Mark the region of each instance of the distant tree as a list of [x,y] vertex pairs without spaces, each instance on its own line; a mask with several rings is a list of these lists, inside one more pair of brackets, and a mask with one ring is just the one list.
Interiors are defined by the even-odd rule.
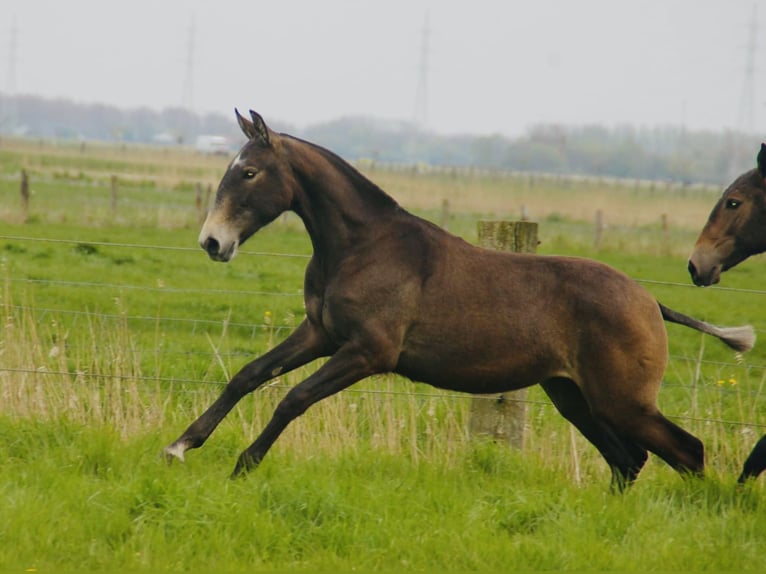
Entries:
[[[565,126],[560,124],[540,124],[531,126],[523,136],[511,139],[500,135],[481,136],[469,134],[446,136],[418,129],[412,123],[361,117],[346,117],[308,127],[301,132],[275,118],[269,122],[276,129],[305,138],[331,149],[348,160],[367,159],[384,162],[458,166],[580,174],[722,184],[752,166],[761,139],[734,132],[691,132],[679,126],[641,127],[623,125],[611,128],[600,125]],[[236,146],[243,139],[231,113],[198,115],[182,108],[170,108],[159,111],[144,107],[127,110],[99,104],[84,104],[62,99],[53,100],[27,95],[9,97],[0,93],[0,111],[12,109],[16,117],[12,121],[0,117],[0,133],[7,128],[30,136],[136,142],[154,142],[160,134],[177,142],[193,144],[198,135],[224,135]]]

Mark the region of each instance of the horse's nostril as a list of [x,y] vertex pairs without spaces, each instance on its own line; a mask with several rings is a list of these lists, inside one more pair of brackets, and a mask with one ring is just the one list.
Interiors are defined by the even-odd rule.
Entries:
[[202,244],[202,248],[210,255],[215,255],[219,253],[220,249],[220,245],[218,241],[212,237],[207,237]]
[[697,276],[697,271],[696,267],[693,262],[689,259],[688,265],[688,269],[690,274],[692,278],[696,278]]

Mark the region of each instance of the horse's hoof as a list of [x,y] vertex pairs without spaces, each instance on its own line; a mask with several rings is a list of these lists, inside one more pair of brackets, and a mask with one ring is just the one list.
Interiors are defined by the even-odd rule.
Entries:
[[174,443],[163,450],[162,455],[165,460],[168,464],[172,463],[175,460],[179,460],[180,462],[184,462],[184,450],[181,445]]

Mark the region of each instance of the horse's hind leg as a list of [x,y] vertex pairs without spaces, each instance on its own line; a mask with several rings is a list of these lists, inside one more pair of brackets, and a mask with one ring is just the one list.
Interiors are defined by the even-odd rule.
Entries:
[[606,421],[597,419],[592,415],[590,407],[579,388],[574,382],[568,379],[553,379],[540,384],[561,414],[570,422],[597,448],[612,470],[612,489],[622,491],[634,481],[648,458],[647,451],[633,442],[618,435]]
[[682,474],[702,476],[704,471],[704,446],[700,440],[666,418],[656,409],[649,411],[640,407],[639,409],[612,409],[610,415],[613,423],[618,430],[661,458],[673,468]]
[[749,478],[754,478],[760,475],[766,468],[766,435],[764,435],[758,442],[744,463],[742,472],[738,480],[739,483],[743,483]]

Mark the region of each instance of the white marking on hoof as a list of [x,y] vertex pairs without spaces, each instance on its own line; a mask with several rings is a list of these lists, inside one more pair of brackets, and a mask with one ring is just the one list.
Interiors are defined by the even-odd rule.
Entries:
[[173,444],[165,448],[163,452],[167,462],[172,462],[175,458],[182,462],[184,462],[184,458],[185,448],[181,444],[177,443],[173,443]]

